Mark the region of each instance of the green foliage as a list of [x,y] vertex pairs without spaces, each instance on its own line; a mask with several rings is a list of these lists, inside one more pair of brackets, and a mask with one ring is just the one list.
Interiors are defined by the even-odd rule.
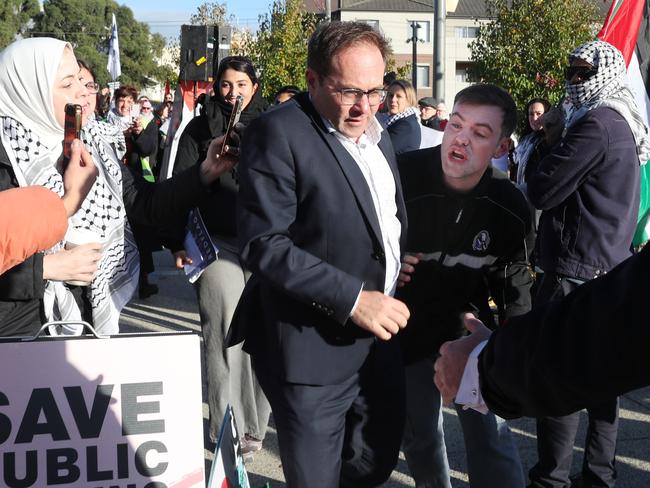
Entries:
[[17,35],[23,35],[31,18],[39,12],[39,7],[38,0],[0,0],[0,50],[15,40]]
[[411,80],[412,72],[412,62],[408,62],[398,67],[394,57],[390,57],[387,61],[385,71],[386,73],[395,72],[397,79],[402,79]]
[[92,66],[97,76],[97,82],[103,85],[109,80],[110,76],[106,68],[112,14],[115,13],[118,27],[122,75],[118,79],[123,84],[130,84],[139,88],[156,83],[156,80],[164,81],[170,74],[169,68],[158,66],[156,59],[160,57],[166,41],[160,34],[150,34],[148,25],[135,20],[130,8],[118,4],[112,0],[48,0],[43,3],[44,13],[37,15],[34,19],[34,25],[30,32],[34,36],[50,36],[70,42],[74,47],[76,56],[82,59]]
[[278,89],[284,85],[292,84],[302,88],[306,88],[305,75],[307,56],[307,43],[318,22],[317,15],[303,12],[303,2],[299,0],[274,0],[270,13],[260,16],[260,23],[256,37],[243,35],[238,52],[251,58],[262,80],[262,95],[270,100]]
[[[495,20],[481,26],[476,40],[470,44],[471,59],[475,64],[470,74],[473,81],[483,81],[497,84],[510,92],[521,111],[532,97],[545,97],[555,104],[564,94],[563,67],[567,65],[567,56],[576,47],[593,38],[602,21],[597,8],[592,0],[486,0],[488,16]],[[526,117],[520,117],[520,127],[525,127]]]

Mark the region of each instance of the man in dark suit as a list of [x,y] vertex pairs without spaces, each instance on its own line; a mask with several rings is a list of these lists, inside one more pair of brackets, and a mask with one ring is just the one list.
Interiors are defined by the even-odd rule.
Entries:
[[402,302],[392,298],[400,266],[400,248],[406,222],[404,206],[392,144],[374,116],[385,95],[382,80],[389,47],[383,36],[366,24],[336,22],[320,26],[309,41],[306,77],[309,91],[261,116],[247,128],[242,143],[238,221],[241,254],[253,274],[245,289],[233,319],[231,339],[245,338],[245,350],[250,352],[257,377],[272,407],[279,437],[281,459],[288,487],[305,488],[366,487],[377,486],[387,479],[396,463],[403,426],[404,406],[403,372],[399,350],[393,336],[405,326],[410,312]]

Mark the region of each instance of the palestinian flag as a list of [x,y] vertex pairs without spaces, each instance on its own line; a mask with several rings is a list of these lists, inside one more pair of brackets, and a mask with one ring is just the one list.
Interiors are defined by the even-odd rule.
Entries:
[[250,488],[250,486],[242,455],[240,441],[232,408],[229,404],[222,423],[207,487],[208,488]]
[[[614,0],[611,6],[603,26],[597,37],[617,47],[622,53],[626,61],[628,72],[628,83],[637,101],[639,110],[647,126],[650,119],[650,28],[648,12],[648,2],[644,0]],[[650,163],[641,167],[641,181],[640,204],[637,227],[633,242],[636,247],[650,239]]]

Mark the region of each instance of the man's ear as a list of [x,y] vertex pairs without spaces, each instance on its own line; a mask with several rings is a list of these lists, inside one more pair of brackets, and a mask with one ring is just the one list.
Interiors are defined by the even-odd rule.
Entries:
[[307,68],[305,75],[308,89],[314,89],[318,80],[318,75],[313,69],[309,68]]
[[494,154],[493,159],[498,159],[505,155],[509,150],[510,148],[511,141],[510,137],[503,137],[500,141]]

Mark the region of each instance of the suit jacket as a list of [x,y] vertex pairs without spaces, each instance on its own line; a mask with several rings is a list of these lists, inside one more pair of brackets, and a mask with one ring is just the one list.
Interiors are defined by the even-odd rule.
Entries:
[[[238,233],[242,258],[253,274],[242,295],[231,324],[230,345],[245,338],[244,348],[253,355],[264,355],[279,376],[289,382],[324,385],[338,383],[357,372],[365,360],[375,339],[350,321],[349,315],[361,289],[384,291],[385,259],[379,223],[368,186],[357,164],[333,134],[329,133],[305,93],[252,121],[244,134],[239,167]],[[379,146],[390,165],[395,180],[397,215],[402,224],[402,247],[405,236],[406,216],[394,152],[388,134],[383,132]]]
[[650,384],[650,367],[647,359],[650,336],[647,315],[647,301],[650,294],[650,247],[646,246],[641,253],[626,260],[607,274],[584,284],[562,299],[537,308],[525,315],[513,318],[504,326],[495,331],[479,357],[479,369],[482,394],[490,410],[505,418],[525,416],[536,417],[565,415],[591,405],[601,403],[624,393]]

